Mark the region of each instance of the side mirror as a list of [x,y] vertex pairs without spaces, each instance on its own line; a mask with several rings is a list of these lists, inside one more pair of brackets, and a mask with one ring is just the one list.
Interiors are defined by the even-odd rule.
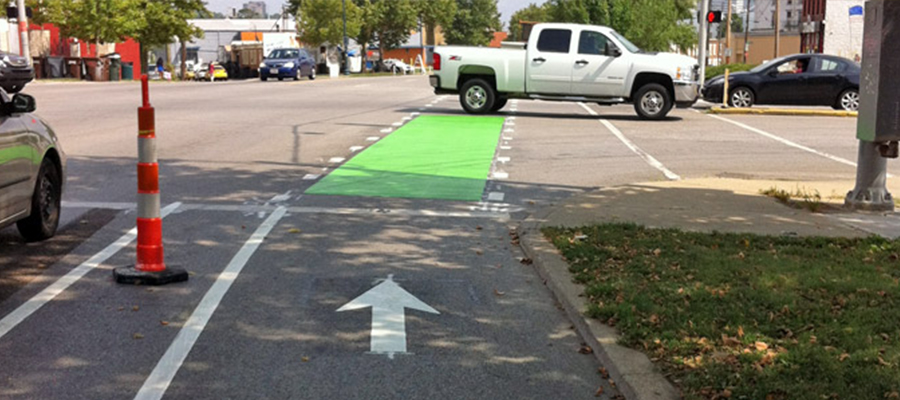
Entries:
[[20,113],[28,113],[36,111],[36,103],[35,98],[29,95],[20,93],[15,95],[14,95],[11,102],[8,106],[11,113],[15,114]]
[[617,57],[621,56],[622,52],[617,46],[610,43],[607,49],[608,56]]

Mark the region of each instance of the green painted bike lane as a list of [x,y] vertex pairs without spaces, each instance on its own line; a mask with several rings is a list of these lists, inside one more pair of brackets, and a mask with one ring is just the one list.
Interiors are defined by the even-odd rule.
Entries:
[[504,122],[503,117],[425,116],[416,118],[351,159],[307,190],[306,194],[376,197],[410,198],[476,201],[481,199]]

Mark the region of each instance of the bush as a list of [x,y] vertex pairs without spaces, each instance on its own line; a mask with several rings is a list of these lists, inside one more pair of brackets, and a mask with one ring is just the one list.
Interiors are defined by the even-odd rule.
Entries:
[[705,79],[708,80],[716,76],[724,74],[726,69],[727,69],[731,72],[747,71],[755,67],[755,65],[745,64],[728,64],[726,65],[714,66],[708,67],[705,71]]

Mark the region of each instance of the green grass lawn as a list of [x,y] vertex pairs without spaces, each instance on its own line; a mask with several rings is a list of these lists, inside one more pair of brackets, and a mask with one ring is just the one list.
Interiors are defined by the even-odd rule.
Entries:
[[563,252],[577,281],[585,284],[590,316],[621,330],[623,344],[646,352],[683,391],[686,399],[820,400],[825,399],[900,399],[900,307],[900,243],[877,238],[853,239],[766,237],[747,234],[707,234],[651,229],[625,224],[613,224],[570,229],[544,229],[544,234]]

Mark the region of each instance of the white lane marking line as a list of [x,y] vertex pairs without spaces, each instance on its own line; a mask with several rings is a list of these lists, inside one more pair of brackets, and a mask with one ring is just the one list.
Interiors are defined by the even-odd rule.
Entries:
[[506,129],[505,129],[504,133],[514,133],[515,131],[515,129],[513,128],[508,128]]
[[346,160],[342,157],[334,157],[329,159],[329,163],[341,163]]
[[[0,339],[11,330],[43,306],[52,300],[88,273],[97,268],[104,262],[135,240],[137,236],[137,228],[133,228],[117,240],[60,278],[1,319],[0,320]],[[182,205],[179,201],[162,208],[160,215],[163,219]]]
[[414,117],[420,115],[420,113],[418,112],[414,112],[410,113],[411,114],[409,115]]
[[510,121],[515,121],[516,119],[516,117],[514,116],[510,117],[506,117],[508,118],[505,120]]
[[380,133],[390,133],[394,130],[391,128],[380,129]]
[[366,141],[368,141],[372,142],[380,140],[380,137],[376,136],[366,137]]
[[413,118],[408,116],[407,117],[403,117],[402,120],[403,121],[409,121]]
[[499,157],[498,156],[497,161],[504,164],[509,162],[510,161],[510,157]]
[[325,172],[329,170],[329,168],[325,167],[320,170],[324,172]]
[[321,176],[318,174],[307,174],[301,179],[306,180],[315,180],[319,178]]
[[502,139],[506,141],[514,140],[513,139],[513,137],[505,136],[503,136]]
[[[668,180],[679,180],[682,178],[667,168],[660,162],[651,155],[641,149],[632,142],[620,131],[612,124],[608,121],[604,119],[598,119],[602,124],[633,152],[642,158],[645,162],[663,173]],[[600,115],[590,108],[583,102],[579,102],[578,104],[593,116],[598,116]]]
[[832,160],[841,163],[851,166],[856,167],[856,163],[849,160],[826,153],[817,150],[791,141],[761,130],[736,121],[714,115],[708,115],[708,116],[721,121],[726,122],[768,138],[789,146],[821,156]]
[[432,107],[435,105],[431,104],[426,104],[425,107]]
[[495,171],[494,173],[493,171],[492,178],[495,179],[507,179],[509,178],[509,174],[505,172],[501,171]]
[[136,208],[136,203],[122,202],[84,202],[62,201],[62,207],[67,208],[94,208],[114,210],[128,210]]
[[265,203],[279,203],[284,202],[290,200],[292,191],[288,190],[286,193],[274,196],[268,201]]
[[488,195],[488,201],[500,202],[504,201],[505,195],[504,193],[500,192],[490,192]]
[[505,124],[507,127],[511,127],[515,126],[515,122],[506,122]]
[[404,124],[401,122],[396,122],[392,124],[392,126],[397,127],[398,127]]
[[286,207],[279,207],[263,222],[241,248],[205,295],[147,379],[135,397],[136,400],[157,400],[162,398],[165,392],[215,311],[229,289],[251,257],[259,247],[270,232],[287,211]]
[[513,148],[510,146],[500,146],[500,149],[503,150],[510,150]]
[[352,152],[356,152],[361,150],[364,149],[364,146],[352,146],[348,149]]

